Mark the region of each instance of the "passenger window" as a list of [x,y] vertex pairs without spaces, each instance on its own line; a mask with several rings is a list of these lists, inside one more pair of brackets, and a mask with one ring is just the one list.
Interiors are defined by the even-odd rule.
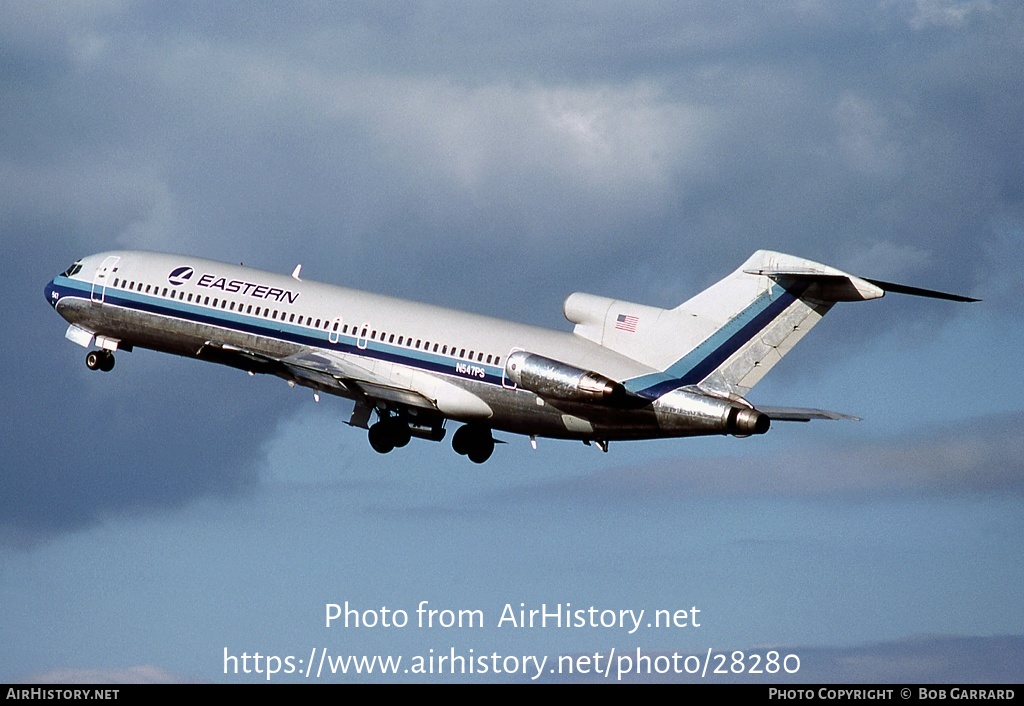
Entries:
[[395,340],[395,335],[393,334],[391,334],[389,339],[388,340],[389,343],[393,343]]
[[466,349],[461,349],[461,352],[459,353],[459,357],[465,357]]
[[500,365],[501,361],[501,357],[500,356],[495,358],[495,365]]
[[218,300],[219,299],[215,298],[212,300],[212,304],[213,308],[217,308],[218,304]]
[[435,343],[433,346],[433,352],[435,352],[435,354],[438,350],[438,344]]

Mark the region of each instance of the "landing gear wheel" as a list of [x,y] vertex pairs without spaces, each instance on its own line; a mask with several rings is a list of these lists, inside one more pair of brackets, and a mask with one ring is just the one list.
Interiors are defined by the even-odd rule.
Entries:
[[479,439],[480,443],[471,450],[468,454],[468,458],[474,463],[481,464],[488,460],[494,451],[494,442],[493,438],[489,436]]
[[493,452],[495,443],[489,428],[467,424],[457,430],[453,436],[452,443],[453,450],[462,455],[466,455],[475,463],[482,463],[489,459]]
[[411,432],[407,423],[397,418],[392,418],[386,422],[393,446],[398,449],[405,446],[411,441]]
[[452,438],[452,446],[454,451],[461,455],[467,455],[472,447],[472,438],[473,434],[471,425],[464,425],[455,432]]
[[91,370],[99,370],[107,372],[113,369],[115,361],[112,352],[105,350],[89,351],[86,357],[86,365]]
[[388,453],[395,448],[388,426],[385,422],[378,422],[370,427],[368,434],[368,439],[372,448],[379,453],[384,454]]

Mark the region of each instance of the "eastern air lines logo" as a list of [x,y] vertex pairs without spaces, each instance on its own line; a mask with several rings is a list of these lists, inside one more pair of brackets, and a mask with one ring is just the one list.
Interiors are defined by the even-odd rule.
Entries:
[[194,272],[193,267],[184,266],[174,269],[168,276],[168,280],[171,285],[175,286],[179,286],[185,283],[193,276]]

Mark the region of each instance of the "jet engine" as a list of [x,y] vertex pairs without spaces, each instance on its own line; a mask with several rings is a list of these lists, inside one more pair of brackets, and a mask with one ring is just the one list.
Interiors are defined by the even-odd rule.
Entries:
[[743,406],[736,402],[707,395],[691,389],[679,388],[664,395],[652,403],[660,428],[678,434],[729,434],[739,437],[763,434],[769,430],[771,422],[769,416],[751,407]]
[[520,387],[536,394],[542,398],[578,402],[601,403],[609,404],[625,398],[627,394],[622,384],[596,372],[585,370],[559,361],[525,351],[518,351],[509,355],[506,361],[505,371],[507,378]]

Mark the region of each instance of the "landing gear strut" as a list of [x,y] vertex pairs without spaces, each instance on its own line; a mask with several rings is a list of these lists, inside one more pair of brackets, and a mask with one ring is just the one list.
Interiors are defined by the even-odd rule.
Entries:
[[113,353],[107,350],[97,350],[88,352],[86,359],[86,365],[91,370],[100,370],[105,372],[109,372],[113,369],[115,362]]
[[470,424],[466,424],[455,432],[452,439],[452,448],[461,455],[467,455],[469,459],[475,463],[481,464],[490,458],[494,449],[495,441],[491,434],[491,430],[487,427]]

